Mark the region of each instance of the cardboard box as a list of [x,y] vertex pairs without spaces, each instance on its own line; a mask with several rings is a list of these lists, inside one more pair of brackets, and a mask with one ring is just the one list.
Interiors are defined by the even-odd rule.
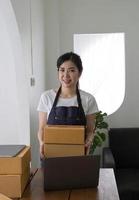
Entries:
[[28,166],[29,166],[31,159],[31,154],[30,147],[25,147],[17,156],[13,157],[0,157],[0,172],[1,176],[2,174],[4,175],[8,174],[12,175],[12,174],[14,175],[19,174],[17,175],[22,174],[23,174],[23,173]]
[[85,134],[85,130],[84,126],[56,126],[58,125],[54,126],[47,125],[44,129],[44,138],[43,136],[44,143],[51,144],[51,143],[56,144],[84,144]]
[[76,156],[85,155],[85,151],[84,144],[82,145],[72,145],[68,144],[70,145],[58,144],[44,144],[44,153],[46,157],[55,157],[70,156]]
[[29,180],[30,174],[30,168],[27,167],[22,175],[0,175],[0,193],[1,193],[9,197],[10,198],[21,198],[22,195],[27,184]]
[[12,199],[7,197],[4,195],[0,193],[0,200],[12,200]]

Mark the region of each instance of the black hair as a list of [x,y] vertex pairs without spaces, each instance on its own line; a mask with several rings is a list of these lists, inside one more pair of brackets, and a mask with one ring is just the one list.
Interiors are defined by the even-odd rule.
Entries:
[[81,74],[83,70],[82,62],[80,56],[72,52],[67,52],[69,53],[66,53],[60,56],[57,60],[57,67],[58,71],[60,67],[65,61],[71,61],[75,64]]

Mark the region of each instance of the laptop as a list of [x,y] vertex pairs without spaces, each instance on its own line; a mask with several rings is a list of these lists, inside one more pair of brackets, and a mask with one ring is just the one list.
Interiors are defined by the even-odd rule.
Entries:
[[0,157],[13,157],[20,153],[26,146],[27,145],[0,145]]
[[99,178],[100,160],[100,155],[88,155],[86,156],[78,156],[64,157],[60,157],[46,158],[44,161],[44,189],[45,191],[50,190],[58,190],[71,189],[84,188],[97,187],[98,185]]

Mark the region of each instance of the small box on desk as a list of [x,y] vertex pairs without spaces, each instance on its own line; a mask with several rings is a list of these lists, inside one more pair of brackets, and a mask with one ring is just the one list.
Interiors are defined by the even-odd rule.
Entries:
[[44,153],[45,157],[60,157],[73,156],[77,156],[84,155],[85,153],[84,143],[83,145],[76,145],[68,144],[70,145],[64,144],[44,144]]
[[12,157],[0,157],[0,172],[1,176],[3,173],[4,175],[7,174],[15,175],[16,174],[22,174],[24,172],[25,168],[27,168],[29,166],[31,159],[31,154],[30,147],[26,146],[28,147],[26,147],[18,154],[16,155],[18,156]]
[[[21,145],[2,145],[1,144],[1,148],[0,167],[0,193],[1,193],[9,197],[10,198],[19,198],[21,197],[26,186],[29,180],[30,174],[30,168],[31,154],[30,147],[28,146],[23,145],[22,144],[20,148],[17,147]],[[11,148],[13,153],[10,154],[10,152]]]
[[14,175],[13,174],[11,175],[0,175],[0,193],[1,193],[9,197],[10,198],[21,198],[21,197],[26,186],[29,180],[30,174],[30,168],[26,168],[24,172],[22,173],[24,174],[16,175],[18,174]]
[[53,125],[46,125],[44,129],[44,135],[43,137],[44,143],[51,144],[49,143],[58,144],[84,144],[85,133],[85,129],[84,126],[72,126],[66,125],[68,126],[61,125],[57,126],[59,125],[51,126]]

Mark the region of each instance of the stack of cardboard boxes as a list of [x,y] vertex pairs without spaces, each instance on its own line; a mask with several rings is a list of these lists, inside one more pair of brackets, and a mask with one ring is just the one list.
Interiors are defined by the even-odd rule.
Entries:
[[31,158],[30,147],[25,147],[17,156],[13,157],[0,157],[0,192],[10,198],[19,198],[21,197],[26,186],[29,180],[30,174],[30,162]]
[[85,135],[85,131],[84,126],[68,126],[58,125],[56,126],[46,125],[44,129],[44,134],[43,139],[45,144],[44,145],[44,153],[47,158],[50,157],[54,157],[73,156],[77,156],[84,155],[85,153],[84,143]]

